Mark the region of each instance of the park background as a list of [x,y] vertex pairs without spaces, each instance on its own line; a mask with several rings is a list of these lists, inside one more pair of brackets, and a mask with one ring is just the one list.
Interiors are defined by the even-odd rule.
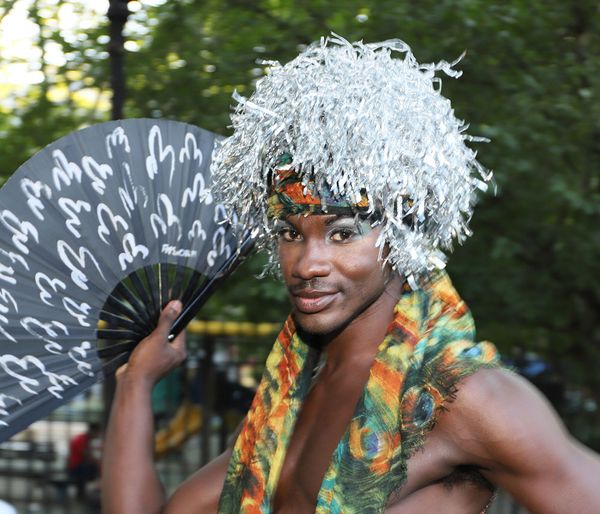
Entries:
[[[600,399],[600,229],[600,6],[593,0],[510,0],[499,2],[476,0],[336,0],[155,0],[135,1],[1,0],[0,5],[0,182],[4,182],[22,163],[47,144],[79,128],[118,117],[168,118],[188,122],[227,136],[234,89],[247,96],[266,71],[260,60],[288,61],[310,43],[333,32],[349,40],[372,42],[399,37],[410,45],[419,62],[450,61],[467,52],[456,67],[464,73],[458,80],[443,76],[443,94],[451,99],[457,116],[470,122],[469,134],[490,138],[490,144],[474,143],[481,162],[495,173],[496,193],[482,195],[471,224],[475,235],[456,248],[448,266],[451,278],[474,313],[479,338],[495,342],[509,363],[527,375],[546,393],[575,437],[600,451],[599,403]],[[259,254],[246,262],[198,315],[204,320],[280,323],[288,313],[284,290],[274,278],[256,280],[265,259]],[[260,360],[268,350],[270,335],[240,346],[241,358]]]

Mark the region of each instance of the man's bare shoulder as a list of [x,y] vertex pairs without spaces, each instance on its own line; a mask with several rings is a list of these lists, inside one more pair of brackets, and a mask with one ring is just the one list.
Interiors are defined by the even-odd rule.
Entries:
[[499,369],[482,369],[459,382],[456,398],[440,416],[438,424],[435,428],[444,440],[454,465],[471,465],[477,467],[483,476],[491,482],[506,489],[531,512],[549,514],[569,512],[594,513],[600,510],[600,491],[596,484],[600,469],[600,457],[576,441],[568,434],[553,408],[538,390],[525,379],[507,370]]
[[[460,381],[455,399],[447,405],[447,410],[439,416],[438,428],[452,444],[459,460],[475,460],[464,464],[472,464],[494,469],[498,467],[515,465],[519,468],[525,464],[523,458],[543,450],[549,458],[564,459],[570,450],[567,443],[570,438],[558,416],[544,396],[526,379],[507,369],[497,368],[495,369],[482,369]],[[553,455],[548,454],[548,448],[554,448]]]

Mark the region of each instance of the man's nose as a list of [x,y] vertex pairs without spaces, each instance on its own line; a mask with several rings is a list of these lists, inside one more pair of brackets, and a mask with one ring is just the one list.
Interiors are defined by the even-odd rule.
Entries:
[[309,280],[316,277],[323,277],[328,275],[331,271],[331,259],[328,250],[325,245],[317,241],[312,241],[308,240],[302,247],[293,268],[293,274],[297,277],[304,280]]

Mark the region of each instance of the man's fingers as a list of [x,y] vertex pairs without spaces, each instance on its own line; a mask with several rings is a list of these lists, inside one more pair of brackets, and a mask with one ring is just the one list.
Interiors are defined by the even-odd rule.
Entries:
[[[175,300],[168,303],[161,313],[157,329],[161,337],[164,341],[168,338],[172,326],[177,317],[180,313],[182,309],[182,304],[179,300]],[[187,352],[185,344],[185,331],[182,331],[170,344],[171,348],[177,352],[180,360],[184,360],[187,356]]]
[[171,347],[174,348],[180,354],[182,359],[185,359],[187,356],[187,349],[185,345],[185,330],[182,330],[176,338],[172,340]]
[[175,300],[168,303],[161,313],[156,331],[161,334],[162,337],[167,338],[170,332],[171,327],[174,322],[181,311],[182,305],[179,300]]
[[127,361],[126,363],[122,365],[116,370],[115,375],[117,377],[119,377],[125,373],[127,369],[128,365]]
[[183,348],[185,351],[185,330],[182,330],[177,336],[171,343],[172,348]]

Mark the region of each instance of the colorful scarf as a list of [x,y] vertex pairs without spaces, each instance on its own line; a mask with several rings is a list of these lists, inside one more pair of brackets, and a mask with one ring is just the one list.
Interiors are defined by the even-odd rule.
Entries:
[[[315,512],[319,514],[363,514],[383,512],[389,497],[406,481],[408,458],[423,445],[426,434],[434,425],[438,412],[454,397],[458,380],[483,367],[499,366],[499,357],[494,346],[489,342],[474,343],[474,323],[466,305],[457,294],[446,274],[441,272],[428,286],[416,291],[405,290],[395,308],[394,319],[378,349],[368,380],[353,417],[333,454],[319,491]],[[267,360],[264,374],[241,432],[234,447],[219,505],[219,514],[241,513],[248,514],[269,513],[290,439],[304,399],[309,389],[318,354],[299,338],[292,319],[288,318]]]

